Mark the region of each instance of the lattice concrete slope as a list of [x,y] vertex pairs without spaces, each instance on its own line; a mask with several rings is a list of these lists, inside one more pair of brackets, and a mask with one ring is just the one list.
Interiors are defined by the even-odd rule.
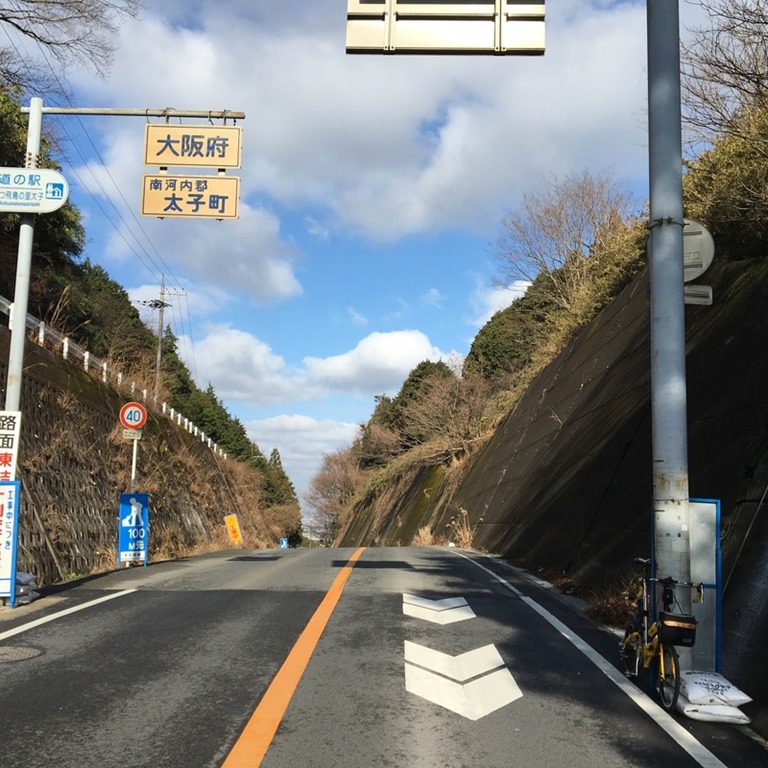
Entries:
[[[447,520],[460,509],[468,510],[470,525],[477,525],[475,544],[536,570],[565,575],[583,586],[621,584],[634,556],[650,553],[652,518],[649,307],[647,278],[642,277],[629,287],[540,375],[458,482],[445,481],[442,491],[427,493],[430,473],[411,471],[411,485],[398,492],[395,504],[385,489],[379,493],[389,507],[359,508],[347,529],[344,544],[397,543],[403,529],[429,525],[436,534],[444,533]],[[768,258],[736,262],[718,262],[699,280],[714,287],[714,306],[686,308],[690,495],[722,501],[724,608],[724,659],[726,676],[749,691],[756,701],[768,702],[768,667],[762,661],[768,636],[768,313]],[[749,714],[768,736],[768,706]],[[417,510],[417,505],[429,494],[430,504]]]
[[[132,446],[123,438],[118,416],[122,404],[136,397],[112,389],[51,352],[28,343],[22,394],[22,434],[19,474],[22,485],[22,505],[19,545],[19,568],[35,574],[41,585],[115,566],[119,494],[129,490]],[[233,460],[217,455],[204,443],[149,407],[149,418],[140,442],[136,491],[150,494],[151,529],[150,556],[155,559],[178,556],[196,548],[211,548],[225,544],[223,515],[237,511],[247,542],[255,546],[273,538],[258,508],[259,476]],[[0,327],[0,377],[4,391],[9,338],[8,330]]]

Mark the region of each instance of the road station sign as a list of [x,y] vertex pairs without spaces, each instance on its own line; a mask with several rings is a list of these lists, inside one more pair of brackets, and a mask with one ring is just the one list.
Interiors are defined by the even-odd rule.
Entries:
[[346,53],[453,53],[507,55],[539,55],[545,52],[545,2],[527,3],[517,0],[348,0],[346,39]]
[[147,124],[145,131],[145,140],[144,161],[145,165],[164,167],[203,167],[224,169],[229,168],[241,168],[241,145],[242,129],[238,126]]
[[68,198],[69,190],[68,184],[64,177],[55,170],[38,168],[34,169],[0,167],[0,211],[23,213],[50,213],[62,207]]
[[147,420],[147,412],[145,406],[137,402],[129,402],[122,406],[119,416],[121,424],[125,429],[140,430],[145,424]]
[[161,174],[144,174],[141,208],[141,215],[161,218],[170,217],[237,219],[239,215],[239,178],[222,175],[209,175],[187,176]]

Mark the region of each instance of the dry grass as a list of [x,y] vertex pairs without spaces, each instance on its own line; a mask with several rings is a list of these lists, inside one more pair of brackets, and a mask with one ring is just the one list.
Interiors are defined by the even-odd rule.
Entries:
[[[581,598],[586,604],[586,614],[594,621],[612,627],[626,627],[628,614],[637,589],[637,575],[633,574],[623,579],[617,579],[614,583],[600,587],[591,587],[582,585],[570,577],[561,573],[544,569],[535,569],[536,577],[550,584],[563,594]],[[527,564],[516,564],[528,571]]]
[[466,509],[460,508],[458,514],[451,519],[448,525],[452,541],[460,548],[471,549],[473,545],[475,533],[483,518],[479,518],[475,524],[471,525],[469,521],[469,514]]
[[434,546],[435,540],[433,533],[428,526],[420,527],[417,533],[413,538],[412,542],[412,546]]

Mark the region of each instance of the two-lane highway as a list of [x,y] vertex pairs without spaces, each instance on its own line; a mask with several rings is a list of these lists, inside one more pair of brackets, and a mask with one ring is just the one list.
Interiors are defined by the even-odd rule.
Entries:
[[654,765],[663,768],[737,768],[768,763],[768,752],[731,726],[696,724],[667,716],[601,659],[616,654],[616,640],[501,562],[475,554],[440,548],[236,551],[117,571],[73,585],[24,608],[0,612],[0,767],[5,768],[257,768],[357,768],[361,766],[425,768],[536,766],[583,768]]

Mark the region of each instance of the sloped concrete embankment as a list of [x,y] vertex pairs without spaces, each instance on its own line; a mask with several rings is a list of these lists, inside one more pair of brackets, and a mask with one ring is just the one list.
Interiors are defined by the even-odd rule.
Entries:
[[[115,566],[119,494],[129,491],[132,447],[123,437],[118,417],[121,404],[133,398],[99,382],[47,350],[27,344],[22,395],[22,431],[18,475],[23,487],[19,539],[19,569],[35,574],[39,585]],[[151,410],[140,442],[136,491],[149,493],[151,521],[150,556],[157,558],[171,557],[224,540],[222,517],[231,512],[241,512],[240,522],[251,542],[269,540],[265,524],[258,514],[258,477],[234,461],[215,455],[203,442]],[[9,337],[7,328],[0,329],[0,374],[4,399]]]
[[[563,574],[584,586],[621,588],[632,569],[632,557],[650,553],[652,510],[649,301],[647,276],[640,276],[540,374],[479,455],[455,492],[432,497],[420,524],[446,524],[446,510],[464,508],[477,529],[475,544],[533,569]],[[768,733],[768,668],[763,662],[762,646],[768,641],[768,492],[768,319],[764,309],[768,295],[768,259],[714,264],[701,281],[714,286],[715,306],[686,308],[690,494],[697,498],[721,499],[724,602],[724,673],[757,700],[746,708],[761,733]],[[411,520],[405,499],[418,499],[420,475],[412,476],[417,485],[401,496],[396,515]],[[379,520],[376,530],[387,531],[392,517]],[[390,536],[380,536],[381,543],[396,543]],[[363,530],[359,522],[349,530]]]

